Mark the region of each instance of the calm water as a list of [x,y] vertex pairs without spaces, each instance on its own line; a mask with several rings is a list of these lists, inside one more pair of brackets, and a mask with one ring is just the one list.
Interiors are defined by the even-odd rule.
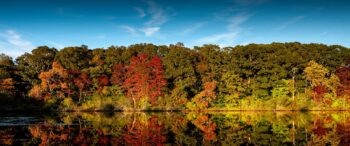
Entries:
[[109,145],[231,145],[308,145],[312,146],[317,145],[350,145],[350,113],[346,112],[314,112],[310,113],[290,112],[233,112],[199,113],[127,113],[65,113],[56,116],[24,115],[21,116],[1,115],[0,120],[0,144],[3,145]]

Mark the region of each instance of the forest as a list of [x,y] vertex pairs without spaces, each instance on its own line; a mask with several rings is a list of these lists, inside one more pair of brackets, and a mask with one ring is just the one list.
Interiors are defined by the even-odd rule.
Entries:
[[180,43],[168,45],[138,44],[127,46],[111,46],[107,48],[101,48],[89,49],[86,45],[63,48],[59,50],[45,46],[40,46],[16,58],[12,58],[5,54],[0,54],[0,110],[22,110],[75,111],[103,111],[168,110],[348,110],[350,106],[350,49],[339,45],[309,44],[304,44],[296,42],[288,43],[252,44],[221,48],[211,44],[189,48]]

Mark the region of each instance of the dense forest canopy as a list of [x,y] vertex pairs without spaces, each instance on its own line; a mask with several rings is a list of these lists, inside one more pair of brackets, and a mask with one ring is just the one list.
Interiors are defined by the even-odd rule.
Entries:
[[106,109],[201,109],[205,108],[226,109],[318,109],[333,108],[342,109],[348,106],[350,95],[350,49],[345,47],[336,45],[329,46],[321,44],[303,44],[294,42],[292,43],[253,44],[221,48],[217,45],[206,45],[187,48],[181,43],[170,45],[137,44],[128,46],[112,46],[106,49],[101,48],[91,49],[86,46],[67,47],[59,50],[45,46],[38,47],[20,56],[14,60],[5,54],[0,55],[1,100],[11,103],[22,99],[39,101],[44,102],[43,106],[57,109]]

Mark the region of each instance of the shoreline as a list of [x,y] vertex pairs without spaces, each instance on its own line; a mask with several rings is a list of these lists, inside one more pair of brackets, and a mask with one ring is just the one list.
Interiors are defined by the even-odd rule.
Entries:
[[53,113],[51,114],[60,113],[91,113],[118,112],[123,112],[127,113],[136,112],[148,112],[152,113],[163,112],[181,112],[185,113],[194,112],[198,113],[203,112],[203,113],[212,112],[219,112],[217,113],[224,112],[350,112],[350,109],[298,109],[294,110],[290,109],[213,109],[191,109],[193,110],[187,109],[124,109],[126,110],[120,109],[66,109],[60,110],[56,109],[34,108],[35,107],[27,108],[29,107],[22,108],[24,107],[14,108],[1,108],[0,106],[0,114],[9,112],[12,113]]

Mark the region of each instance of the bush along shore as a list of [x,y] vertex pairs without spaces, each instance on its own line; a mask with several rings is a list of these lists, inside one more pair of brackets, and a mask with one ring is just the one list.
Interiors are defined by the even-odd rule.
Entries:
[[170,45],[137,44],[128,46],[113,46],[106,48],[89,49],[87,46],[67,47],[59,50],[45,46],[41,46],[14,59],[4,54],[0,54],[0,111],[30,110],[45,111],[218,111],[235,110],[239,111],[266,110],[282,111],[291,110],[350,110],[350,49],[345,47],[336,45],[329,46],[321,44],[303,44],[296,42],[290,43],[254,44],[221,48],[216,45],[206,45],[187,48],[181,43]]

